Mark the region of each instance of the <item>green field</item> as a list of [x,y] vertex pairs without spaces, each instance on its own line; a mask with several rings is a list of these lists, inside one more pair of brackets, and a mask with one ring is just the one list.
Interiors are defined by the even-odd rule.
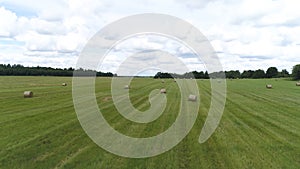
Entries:
[[[172,149],[158,156],[142,159],[133,159],[116,156],[98,147],[86,134],[81,127],[74,110],[72,98],[72,78],[68,77],[0,77],[0,168],[6,169],[21,168],[38,168],[42,169],[51,168],[91,168],[112,169],[116,168],[135,169],[168,169],[231,168],[300,168],[300,87],[295,86],[295,82],[283,79],[241,80],[227,80],[227,98],[225,110],[219,126],[210,139],[203,144],[199,144],[198,139],[210,105],[210,84],[208,80],[198,80],[201,98],[201,103],[198,118],[193,128],[185,139]],[[165,131],[175,121],[179,107],[180,95],[176,83],[172,80],[167,80],[164,84],[159,80],[140,78],[134,79],[131,85],[130,94],[131,101],[136,108],[143,111],[149,108],[148,96],[153,89],[166,88],[168,101],[164,114],[156,120],[147,124],[137,124],[123,118],[115,109],[110,95],[110,78],[96,78],[96,94],[99,107],[107,121],[118,131],[131,137],[147,137],[156,135]],[[26,89],[34,92],[34,97],[23,99],[23,93]],[[267,83],[273,84],[273,89],[265,89]],[[60,86],[64,82],[68,83],[66,87]]]

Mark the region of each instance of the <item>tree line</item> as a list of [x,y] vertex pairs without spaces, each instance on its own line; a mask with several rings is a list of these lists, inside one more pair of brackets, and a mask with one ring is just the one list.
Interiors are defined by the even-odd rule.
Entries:
[[[189,72],[182,74],[170,73],[158,72],[153,78],[189,78],[204,79],[208,79],[211,77],[216,77],[220,73],[225,73],[226,78],[232,79],[243,78],[257,79],[264,78],[286,78],[290,77],[296,80],[300,80],[300,64],[298,64],[293,67],[291,75],[286,69],[280,71],[275,67],[269,67],[266,72],[262,69],[254,70],[246,70],[241,73],[239,70],[232,70],[223,72],[211,73],[210,74],[206,71],[199,71],[201,72],[195,71]],[[75,69],[71,67],[62,69],[63,68],[40,67],[41,66],[33,67],[24,67],[23,65],[17,64],[12,65],[8,64],[0,64],[0,76],[58,76],[72,76]],[[93,71],[97,76],[106,77],[112,77],[117,75],[110,72]],[[81,71],[92,71],[88,70],[78,69]]]
[[189,72],[182,74],[169,73],[159,72],[153,77],[156,78],[189,78],[204,79],[208,79],[211,77],[217,77],[218,75],[219,74],[224,73],[226,77],[226,78],[233,79],[244,78],[251,79],[272,78],[287,78],[291,77],[295,80],[299,80],[300,78],[300,64],[293,66],[292,74],[291,74],[285,69],[284,69],[280,71],[275,67],[269,67],[265,73],[265,71],[261,69],[255,70],[246,70],[241,73],[239,70],[233,70],[222,72],[217,72],[211,73],[209,74],[206,70],[205,72],[201,71],[199,72],[195,71]]
[[[60,68],[42,67],[39,66],[35,67],[24,67],[23,65],[17,64],[12,65],[8,64],[0,64],[0,76],[73,76],[73,73],[75,69],[70,67],[71,68],[63,68],[65,69]],[[103,72],[93,71],[95,72],[97,76],[106,77],[110,77],[114,76],[114,74],[110,72]],[[79,70],[84,71],[83,69],[79,69]],[[86,71],[90,71],[91,70],[86,70]]]
[[198,72],[196,71],[191,71],[193,72],[188,72],[181,75],[182,74],[170,73],[159,72],[153,77],[156,78],[189,78],[204,79],[208,79],[210,78],[208,73],[207,71],[203,72],[203,71]]

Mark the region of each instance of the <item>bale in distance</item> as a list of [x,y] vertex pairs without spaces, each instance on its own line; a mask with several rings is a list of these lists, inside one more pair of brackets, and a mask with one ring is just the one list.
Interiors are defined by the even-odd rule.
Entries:
[[197,96],[195,95],[190,94],[188,98],[188,101],[196,101],[197,100]]
[[62,86],[67,86],[67,83],[62,83]]
[[124,88],[125,89],[130,89],[130,86],[129,85],[125,85]]
[[31,91],[24,91],[24,98],[29,98],[33,97],[33,92]]
[[296,86],[300,86],[300,82],[298,82],[297,81]]
[[160,92],[162,94],[166,94],[166,89],[161,89]]
[[271,84],[267,84],[266,87],[268,89],[272,89],[272,85]]

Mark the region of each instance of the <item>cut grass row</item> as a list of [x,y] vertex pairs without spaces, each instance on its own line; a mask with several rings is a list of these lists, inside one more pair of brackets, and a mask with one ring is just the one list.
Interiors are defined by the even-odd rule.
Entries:
[[[170,168],[174,169],[189,168],[300,168],[300,99],[300,87],[295,86],[294,81],[280,80],[239,80],[227,81],[228,91],[226,106],[220,125],[210,139],[203,144],[198,144],[198,138],[210,106],[210,84],[208,80],[198,80],[201,98],[201,103],[198,117],[194,126],[186,138],[171,150],[158,156],[144,159],[132,159],[116,156],[100,148],[85,134],[78,121],[73,107],[72,96],[71,78],[59,77],[0,77],[0,164],[0,168],[126,168],[130,169],[137,168]],[[145,110],[149,107],[148,96],[153,89],[167,88],[168,103],[163,115],[153,122],[146,124],[140,124],[134,123],[122,117],[117,111],[113,104],[110,93],[110,78],[96,78],[96,94],[99,107],[107,121],[118,131],[131,137],[147,137],[156,135],[165,131],[175,120],[178,114],[180,94],[176,85],[173,80],[166,80],[164,84],[159,80],[139,78],[133,80],[130,91],[130,98],[133,105],[140,110]],[[28,99],[23,99],[22,94],[26,89],[34,92],[35,97]],[[273,89],[269,90],[265,89],[266,83],[272,83]],[[69,85],[65,87],[60,86],[63,81]]]

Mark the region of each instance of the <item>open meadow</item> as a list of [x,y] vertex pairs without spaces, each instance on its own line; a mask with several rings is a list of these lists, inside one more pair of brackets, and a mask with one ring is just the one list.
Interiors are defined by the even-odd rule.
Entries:
[[[210,105],[210,80],[197,80],[200,92],[200,105],[199,114],[195,124],[189,134],[174,148],[158,156],[142,159],[133,159],[116,156],[100,148],[86,135],[77,118],[74,108],[72,96],[72,77],[27,77],[1,76],[0,81],[0,169],[41,168],[45,169],[50,168],[91,168],[112,169],[116,168],[129,169],[189,169],[212,168],[222,169],[229,168],[283,168],[300,169],[300,86],[296,86],[294,81],[283,79],[266,79],[254,80],[247,79],[227,80],[227,97],[225,111],[218,127],[212,136],[204,144],[199,144],[198,139]],[[166,88],[168,101],[164,114],[154,121],[146,124],[134,123],[122,117],[117,111],[113,104],[110,90],[111,78],[96,78],[96,94],[98,104],[105,118],[117,131],[132,137],[147,137],[156,135],[165,131],[176,119],[180,104],[180,93],[175,82],[170,79],[162,83],[160,79],[142,78],[135,78],[130,85],[130,100],[137,109],[144,111],[149,108],[148,96],[153,89]],[[31,98],[23,98],[23,91],[32,91],[35,95]],[[273,89],[266,89],[265,84],[273,84]],[[62,83],[67,83],[67,86],[62,86]]]

